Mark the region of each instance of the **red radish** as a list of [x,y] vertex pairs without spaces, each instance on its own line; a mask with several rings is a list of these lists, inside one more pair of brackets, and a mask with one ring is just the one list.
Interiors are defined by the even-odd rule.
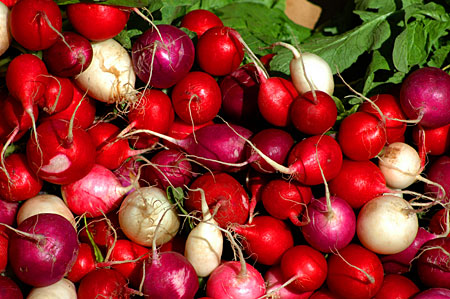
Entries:
[[[169,129],[167,133],[168,136],[177,139],[183,139],[187,137],[198,129],[202,128],[202,127],[214,124],[214,122],[212,121],[202,124],[193,126],[192,123],[187,123],[181,120],[179,117],[175,116],[175,118]],[[164,139],[164,143],[168,146],[172,145]]]
[[70,222],[60,215],[47,213],[42,213],[30,217],[24,220],[10,236],[8,253],[11,266],[14,272],[21,281],[32,286],[40,287],[49,285],[58,281],[66,275],[71,268],[76,259],[79,249],[79,245],[76,231]]
[[13,153],[6,158],[5,161],[6,170],[9,174],[9,178],[4,172],[0,172],[0,197],[6,200],[13,201],[23,201],[35,196],[41,191],[43,184],[42,180],[32,171],[28,163],[26,155],[22,153]]
[[89,135],[82,128],[76,127],[72,127],[74,124],[61,120],[48,120],[39,125],[37,129],[37,134],[39,137],[39,145],[35,138],[31,137],[27,143],[27,156],[30,167],[40,178],[51,183],[62,185],[72,183],[88,174],[95,162],[95,148]]
[[33,51],[43,50],[48,48],[57,41],[58,38],[62,29],[62,15],[57,3],[51,0],[20,0],[11,8],[10,25],[11,33],[14,39],[21,45],[27,49]]
[[81,280],[78,287],[77,296],[78,299],[91,299],[104,297],[112,299],[126,299],[130,298],[132,294],[137,293],[127,287],[127,281],[120,272],[112,269],[100,268],[90,272]]
[[427,241],[422,245],[417,255],[417,272],[422,283],[427,287],[444,288],[450,289],[450,268],[448,263],[450,248],[450,237],[439,237]]
[[444,299],[449,298],[450,294],[450,290],[446,288],[430,288],[428,289],[423,291],[411,298],[416,299]]
[[101,41],[114,37],[122,31],[128,21],[130,15],[130,11],[123,7],[93,3],[75,3],[67,6],[67,16],[70,22],[77,32],[89,39],[95,41]]
[[420,125],[414,126],[412,130],[412,135],[414,143],[420,148],[424,146],[423,151],[427,154],[434,156],[439,156],[449,151],[450,147],[450,124],[435,128],[425,128]]
[[311,189],[309,186],[305,186],[298,182],[294,181],[288,181],[281,179],[273,179],[263,186],[261,192],[261,197],[265,210],[272,216],[281,220],[290,219],[291,222],[297,226],[300,226],[304,224],[298,219],[306,207],[313,197]]
[[450,75],[438,68],[434,67],[422,67],[410,73],[402,83],[400,93],[400,103],[403,110],[410,119],[419,119],[422,126],[430,128],[435,128],[444,126],[450,123],[450,111],[446,108],[449,106],[450,92]]
[[348,202],[353,209],[358,209],[370,200],[384,193],[392,192],[386,185],[386,182],[383,174],[376,164],[369,160],[365,161],[353,161],[345,158],[343,161],[341,170],[337,176],[329,182],[329,187],[331,194],[341,198]]
[[[294,139],[289,133],[283,130],[275,128],[268,128],[260,131],[251,137],[250,141],[267,156],[279,164],[284,164],[287,158],[289,152],[294,144]],[[248,146],[246,150],[247,159],[250,163],[251,167],[262,173],[272,173],[276,170],[266,162],[260,155],[256,153]]]
[[23,294],[21,290],[18,285],[14,282],[15,281],[7,276],[1,276],[0,274],[0,298],[5,299],[23,299]]
[[188,29],[196,33],[199,38],[206,30],[207,30],[213,27],[219,26],[223,26],[221,19],[217,15],[210,11],[203,9],[196,9],[192,10],[183,16],[180,26]]
[[305,245],[297,245],[290,248],[283,254],[280,265],[283,276],[285,280],[291,280],[293,281],[286,287],[301,292],[313,291],[319,288],[324,283],[327,276],[327,262],[323,254],[309,246]]
[[429,165],[427,174],[427,178],[431,181],[443,187],[442,189],[435,185],[430,184],[426,184],[424,188],[425,192],[432,194],[432,196],[443,200],[443,202],[449,202],[450,186],[450,182],[448,176],[450,173],[450,157],[447,155],[441,155]]
[[317,291],[315,291],[311,297],[308,298],[310,299],[341,299],[330,291],[326,288],[323,287]]
[[319,251],[328,253],[338,251],[347,246],[352,240],[356,231],[356,216],[351,206],[344,200],[338,197],[332,196],[329,200],[325,197],[317,199],[313,199],[309,204],[306,211],[303,215],[303,222],[306,223],[302,228],[302,233],[308,244]]
[[241,225],[236,225],[232,227],[233,231],[242,236],[244,239],[243,243],[245,252],[254,260],[259,263],[265,265],[274,265],[279,263],[284,253],[290,248],[294,246],[293,234],[287,224],[280,220],[271,216],[260,215],[254,217],[251,224]]
[[[112,245],[116,238],[123,238],[118,222],[117,210],[103,216],[97,217],[87,220],[87,225],[83,225],[83,226],[79,231],[79,238],[81,242],[90,243],[92,238],[95,244],[102,248],[106,248]],[[89,231],[90,237],[88,234]]]
[[407,299],[420,292],[419,288],[413,281],[406,277],[398,274],[387,274],[384,278],[381,288],[373,298],[376,299]]
[[207,172],[194,180],[190,186],[190,190],[185,201],[185,207],[190,211],[201,211],[201,192],[195,190],[201,189],[204,190],[207,203],[210,208],[211,214],[215,214],[214,218],[221,228],[225,228],[230,224],[243,224],[247,221],[249,214],[249,198],[243,186],[232,176],[224,172],[219,172],[213,173]]
[[255,215],[255,210],[257,205],[262,199],[262,187],[267,184],[270,180],[270,175],[257,172],[252,169],[246,173],[247,174],[245,178],[245,186],[251,195],[249,209],[249,215],[248,224],[252,224],[252,220]]
[[383,268],[379,257],[374,253],[357,244],[352,243],[340,251],[338,255],[333,255],[328,258],[328,268],[327,283],[329,290],[340,297],[349,298],[372,298],[380,290],[384,277]]
[[50,115],[58,112],[62,111],[68,107],[72,101],[73,97],[74,89],[73,85],[69,79],[61,77],[50,77],[48,84],[43,97],[37,102],[38,106],[45,112]]
[[224,26],[216,26],[205,31],[199,39],[196,46],[196,57],[199,67],[204,71],[214,76],[224,76],[231,73],[239,67],[243,60],[244,56],[243,46],[236,36],[237,32],[232,28]]
[[8,240],[9,238],[6,232],[4,231],[3,230],[3,226],[1,231],[0,229],[0,274],[4,272],[8,263]]
[[58,40],[49,48],[43,51],[43,59],[47,66],[50,73],[60,77],[69,77],[76,76],[89,67],[93,57],[93,51],[91,43],[84,37],[74,32],[67,31],[62,33],[62,38]]
[[357,112],[350,115],[343,120],[340,125],[338,135],[338,139],[344,155],[353,160],[359,161],[372,159],[380,153],[386,143],[386,129],[384,124],[377,117],[365,112]]
[[156,88],[168,88],[174,85],[189,73],[192,67],[195,59],[195,49],[192,41],[187,34],[180,29],[174,26],[165,24],[161,24],[149,29],[139,36],[133,44],[132,53],[132,57],[133,67],[136,74],[144,83]]
[[447,211],[444,207],[433,214],[429,222],[429,231],[437,235],[438,235],[442,234],[446,232],[448,228],[448,223],[447,221],[448,215]]
[[304,93],[293,101],[290,108],[290,117],[293,124],[300,132],[311,135],[316,135],[324,133],[334,126],[337,116],[337,108],[335,103],[331,96],[324,92],[317,90],[319,91],[315,91],[315,95],[310,91]]
[[299,292],[292,290],[287,287],[283,287],[285,280],[283,277],[280,266],[277,265],[270,268],[265,272],[264,277],[267,287],[266,295],[268,295],[268,298],[273,298],[296,299],[305,299],[310,298],[313,292]]
[[[404,134],[406,130],[406,122],[400,120],[407,119],[400,105],[399,99],[390,94],[377,94],[369,98],[380,110],[383,114],[385,118],[386,124],[386,133],[387,143],[392,143],[398,141]],[[376,116],[382,121],[382,118],[377,110],[373,107],[371,103],[365,100],[359,107],[359,111],[367,112]]]
[[76,260],[71,269],[67,274],[67,279],[75,283],[80,281],[84,276],[96,269],[96,264],[94,253],[90,244],[81,242],[80,245],[78,254]]
[[177,82],[172,91],[171,96],[174,109],[177,116],[187,123],[192,123],[195,125],[206,123],[214,119],[220,109],[222,102],[221,90],[215,79],[210,75],[204,72],[195,71],[189,73],[183,78]]
[[15,99],[11,96],[9,96],[2,102],[2,113],[8,127],[14,128],[14,130],[26,131],[31,128],[32,128],[33,124],[33,119],[37,119],[39,112],[37,104],[33,104],[32,109],[33,114],[32,119],[30,116],[24,109],[22,105]]

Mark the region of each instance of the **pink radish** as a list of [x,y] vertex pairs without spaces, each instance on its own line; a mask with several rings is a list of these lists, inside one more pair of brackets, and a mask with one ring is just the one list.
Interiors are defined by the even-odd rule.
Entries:
[[298,292],[287,287],[289,286],[284,286],[285,282],[286,282],[284,278],[279,265],[270,267],[265,273],[264,277],[267,287],[267,291],[266,295],[267,295],[271,298],[297,299],[305,299],[310,298],[313,292]]
[[433,288],[450,288],[450,269],[448,265],[448,257],[450,249],[450,237],[439,237],[427,241],[422,245],[417,256],[417,272],[421,281],[425,286]]
[[6,276],[0,276],[0,297],[4,299],[24,299],[23,294],[21,290],[17,284],[14,280]]

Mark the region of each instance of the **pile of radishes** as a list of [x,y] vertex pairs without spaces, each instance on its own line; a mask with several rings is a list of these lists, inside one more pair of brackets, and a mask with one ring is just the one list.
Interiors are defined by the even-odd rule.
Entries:
[[[0,299],[27,298],[248,298],[450,298],[450,275],[449,199],[450,189],[450,75],[443,70],[426,66],[411,72],[397,90],[365,97],[347,84],[350,96],[362,99],[357,111],[338,121],[333,71],[323,58],[281,41],[272,46],[290,48],[294,57],[290,64],[291,78],[270,73],[270,56],[257,57],[236,29],[224,26],[219,16],[201,9],[191,11],[175,24],[154,24],[140,9],[89,3],[77,3],[59,6],[52,0],[20,0],[0,2],[0,54],[10,57],[0,93]],[[132,37],[131,51],[114,39],[127,25],[131,13],[145,19],[148,28],[140,35]]]

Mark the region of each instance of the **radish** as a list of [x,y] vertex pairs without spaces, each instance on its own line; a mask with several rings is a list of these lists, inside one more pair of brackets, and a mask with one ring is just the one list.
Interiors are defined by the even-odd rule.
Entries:
[[199,66],[202,70],[214,76],[224,76],[231,73],[239,67],[243,60],[244,56],[243,46],[236,36],[237,32],[232,28],[224,26],[217,26],[211,28],[204,32],[198,40],[195,50],[196,50],[196,59]]
[[274,265],[279,264],[284,253],[290,248],[294,246],[294,240],[293,235],[288,225],[281,220],[280,220],[271,216],[260,215],[253,218],[251,223],[244,225],[236,225],[232,227],[232,230],[239,235],[243,237],[243,241],[244,249],[250,258],[263,265]]
[[239,181],[227,173],[223,172],[219,172],[213,173],[207,172],[195,179],[190,186],[187,197],[184,203],[185,207],[188,211],[202,211],[201,197],[202,193],[195,190],[204,189],[206,201],[215,220],[221,228],[225,228],[230,224],[243,224],[247,221],[249,214],[249,198],[244,188]]
[[317,135],[322,134],[332,128],[336,121],[337,115],[337,108],[335,103],[331,96],[319,90],[314,93],[310,91],[304,93],[293,101],[290,108],[290,117],[293,124],[300,132],[311,135]]
[[[448,176],[450,173],[450,157],[446,155],[441,155],[429,165],[427,175],[427,179],[437,184],[427,184],[423,187],[425,192],[431,194],[436,197],[442,199],[446,203],[449,201],[450,187]],[[443,186],[441,188],[436,185]]]
[[334,83],[332,70],[326,61],[316,54],[307,52],[301,53],[298,49],[291,45],[283,42],[278,42],[272,45],[274,46],[279,45],[285,47],[291,51],[294,57],[290,62],[290,72],[293,83],[300,94],[304,94],[312,89],[322,91],[331,96],[334,91]]
[[417,255],[417,272],[421,281],[425,286],[435,288],[450,288],[450,269],[448,263],[450,248],[450,237],[439,237],[427,241],[422,245]]
[[68,273],[67,272],[66,278],[75,283],[79,282],[83,277],[92,271],[96,270],[96,262],[93,249],[90,244],[81,242],[79,247],[79,251],[76,259],[73,265]]
[[40,194],[28,199],[20,205],[20,208],[18,209],[16,218],[17,220],[17,224],[19,225],[27,218],[37,214],[46,213],[52,213],[61,215],[69,221],[76,229],[76,222],[74,217],[72,213],[64,202],[61,198],[55,195],[49,194]]
[[14,272],[21,281],[29,285],[37,287],[47,286],[56,282],[63,278],[71,268],[76,259],[79,249],[79,245],[76,231],[70,222],[60,215],[47,213],[42,213],[30,217],[24,220],[10,236],[8,253],[10,260],[10,264]]
[[[183,139],[187,137],[198,129],[202,128],[202,127],[214,124],[214,122],[210,121],[206,123],[198,125],[192,125],[192,123],[187,123],[183,121],[177,116],[176,115],[172,124],[171,124],[167,133],[168,136],[171,137],[175,139]],[[169,142],[164,140],[163,140],[166,146],[170,147],[174,145]]]
[[130,15],[130,11],[123,7],[93,3],[75,3],[67,5],[67,16],[71,24],[80,34],[93,41],[103,41],[114,37],[122,31],[127,23]]
[[92,239],[95,244],[105,249],[109,248],[118,238],[125,238],[125,236],[120,228],[119,223],[117,210],[115,210],[110,213],[98,217],[87,219],[83,226],[79,231],[78,235],[81,242],[92,243]]
[[150,86],[157,88],[168,88],[174,85],[189,73],[193,65],[195,57],[195,49],[192,41],[187,34],[180,29],[171,25],[161,24],[147,30],[134,41],[132,49],[132,62],[134,71],[141,81]]
[[89,67],[75,77],[75,81],[82,90],[86,91],[88,95],[97,100],[109,104],[120,102],[126,102],[133,98],[134,95],[135,77],[130,56],[125,48],[119,43],[113,39],[106,40],[92,43],[93,57]]
[[185,245],[184,255],[194,268],[198,277],[206,277],[210,275],[212,271],[218,267],[221,261],[223,249],[223,238],[221,230],[218,228],[218,224],[214,219],[210,212],[208,205],[206,201],[204,191],[200,189],[197,190],[201,193],[202,220],[188,234]]
[[386,143],[386,129],[384,123],[377,118],[377,117],[365,112],[356,112],[345,118],[341,123],[339,127],[338,138],[343,154],[350,159],[358,161],[369,160],[377,156],[383,148]]
[[37,102],[38,106],[45,112],[50,115],[64,110],[71,104],[73,97],[74,89],[73,85],[69,79],[61,77],[50,77],[48,84],[43,97]]
[[286,286],[284,286],[285,280],[283,277],[280,266],[279,265],[270,267],[265,273],[264,277],[267,287],[266,297],[270,298],[274,298],[295,299],[305,299],[310,298],[313,292],[298,292],[289,288]]
[[7,276],[1,276],[0,274],[0,297],[4,299],[21,299],[23,298],[23,294],[21,290],[18,285],[14,282],[15,281]]
[[329,290],[325,287],[322,287],[322,288],[314,292],[311,297],[308,298],[310,299],[339,299],[341,298],[334,294]]
[[[180,224],[175,208],[170,203],[165,192],[161,189],[156,187],[143,187],[137,189],[125,197],[119,209],[119,221],[121,229],[130,240],[140,245],[147,246],[151,246],[154,238],[156,240],[156,245],[160,245],[169,241],[177,234]],[[155,234],[156,226],[160,221],[160,232],[157,237]]]
[[249,206],[249,215],[248,224],[252,224],[252,220],[255,215],[255,211],[257,204],[261,201],[262,187],[268,183],[271,179],[271,175],[259,173],[252,169],[247,172],[245,179],[245,185],[246,189],[250,192],[251,196]]
[[351,206],[344,200],[338,197],[333,196],[329,198],[325,197],[314,199],[308,204],[306,211],[303,215],[303,222],[307,224],[301,227],[303,236],[309,245],[322,252],[328,253],[338,251],[347,246],[352,240],[356,231],[356,216]]
[[[118,168],[113,171],[114,173],[121,183],[123,187],[127,187],[131,185],[132,183],[137,185],[138,187],[139,183],[140,182],[135,182],[135,178],[138,177],[138,174],[142,165],[142,162],[137,155],[129,159]],[[135,188],[133,188],[129,191],[128,191],[127,195],[135,190]]]
[[62,15],[57,3],[51,0],[20,0],[12,7],[9,24],[13,38],[21,45],[28,50],[35,51],[47,49],[56,42],[62,29]]
[[67,31],[62,33],[62,38],[58,40],[49,48],[43,51],[43,59],[47,66],[50,72],[56,76],[63,77],[72,77],[77,75],[86,69],[91,63],[93,56],[93,49],[91,43],[84,37],[74,32]]
[[450,295],[450,290],[446,288],[429,288],[429,289],[422,291],[414,296],[413,299],[445,299],[449,297]]
[[290,248],[283,254],[280,265],[283,276],[285,280],[293,281],[286,287],[296,290],[298,292],[304,292],[313,291],[319,288],[324,283],[327,276],[327,262],[324,256],[318,251],[307,245],[297,245]]
[[419,287],[410,279],[404,276],[397,274],[388,274],[384,276],[382,285],[380,289],[377,293],[373,298],[376,299],[397,299],[406,298],[404,299],[410,298],[414,295],[420,292]]
[[266,185],[262,187],[261,194],[261,199],[265,209],[271,216],[282,220],[289,219],[294,225],[299,226],[304,224],[298,219],[306,207],[313,197],[311,189],[309,186],[305,186],[298,182],[294,181],[290,182],[279,178],[276,178],[269,181]]
[[408,75],[401,85],[400,96],[400,103],[403,110],[410,119],[418,119],[420,124],[425,127],[434,128],[444,126],[450,123],[450,111],[446,108],[449,106],[450,92],[450,75],[438,68],[434,67],[421,67]]
[[8,235],[4,230],[3,232],[4,228],[2,225],[0,228],[0,274],[5,272],[8,262],[8,247],[9,239]]
[[203,9],[194,9],[185,14],[181,20],[180,26],[188,29],[196,33],[199,38],[206,30],[207,30],[213,27],[219,26],[223,26],[221,19],[217,15],[210,11]]
[[[94,165],[95,155],[95,148],[89,135],[86,131],[81,128],[73,126],[73,120],[69,123],[62,120],[48,120],[39,125],[37,129],[37,134],[39,137],[39,145],[34,137],[30,138],[27,143],[26,153],[30,167],[40,178],[51,183],[60,185],[69,184],[78,180],[87,175]],[[45,147],[45,151],[41,150]]]
[[338,255],[331,255],[328,259],[328,264],[327,285],[331,292],[339,297],[348,298],[372,298],[380,290],[384,276],[382,264],[378,256],[369,250],[357,244],[351,243],[340,251]]
[[114,299],[127,299],[137,292],[128,288],[126,279],[116,270],[104,268],[100,268],[90,272],[80,281],[77,292],[77,299],[91,299],[104,297]]
[[447,217],[448,219],[448,210],[445,208],[441,208],[443,209],[440,209],[432,215],[428,225],[429,230],[434,234],[440,235],[441,234],[445,234],[443,233],[447,232],[448,226]]
[[434,156],[438,156],[442,155],[450,150],[450,124],[435,128],[425,128],[420,125],[414,126],[412,130],[412,137],[415,144],[420,148],[421,150],[423,146],[423,150],[426,154]]
[[63,277],[62,279],[55,283],[51,285],[43,287],[36,287],[31,290],[26,299],[54,298],[67,299],[77,299],[77,294],[76,289],[74,283],[69,280]]
[[[3,223],[11,226],[14,222],[18,210],[19,204],[18,202],[14,202],[6,201],[0,198],[0,223]],[[4,229],[0,224],[0,231],[4,230]]]
[[8,7],[5,3],[1,2],[0,5],[0,55],[2,55],[9,49],[12,39],[12,38],[9,25],[9,21],[10,11]]
[[335,195],[343,199],[349,203],[352,208],[357,209],[361,208],[364,204],[377,196],[387,193],[392,192],[386,185],[386,181],[383,174],[378,166],[370,160],[362,161],[354,161],[345,158],[343,161],[341,170],[337,176],[329,182],[329,187],[331,194]]
[[394,254],[403,251],[412,244],[417,234],[419,225],[417,215],[410,203],[402,198],[392,195],[384,195],[372,199],[363,206],[358,214],[356,230],[359,239],[364,246],[375,253],[382,254]]
[[219,86],[215,79],[210,74],[203,72],[195,71],[187,74],[187,75],[177,82],[172,91],[171,96],[174,109],[178,117],[187,123],[192,123],[195,125],[206,123],[214,119],[221,107],[222,101],[221,91]]

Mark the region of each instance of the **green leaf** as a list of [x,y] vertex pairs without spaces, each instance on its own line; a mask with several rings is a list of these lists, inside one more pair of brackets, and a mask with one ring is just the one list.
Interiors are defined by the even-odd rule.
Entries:
[[430,66],[438,67],[439,68],[443,67],[443,65],[445,61],[449,56],[450,52],[450,42],[446,45],[442,46],[433,52],[433,53],[427,65]]
[[132,29],[128,30],[123,30],[115,37],[113,38],[116,40],[125,48],[129,50],[133,49],[132,48],[132,43],[131,39],[136,36],[138,36],[142,34],[142,31],[137,29]]

